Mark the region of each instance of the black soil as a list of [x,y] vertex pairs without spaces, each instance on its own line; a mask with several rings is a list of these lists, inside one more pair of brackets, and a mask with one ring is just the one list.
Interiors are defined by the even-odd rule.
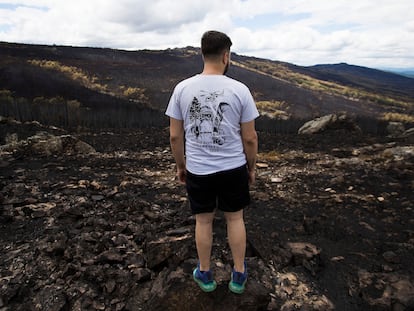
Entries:
[[[336,131],[312,136],[259,134],[260,144],[256,183],[251,188],[252,204],[244,211],[248,237],[247,261],[250,275],[245,294],[240,297],[229,293],[227,287],[231,266],[231,255],[225,238],[225,223],[221,213],[217,213],[212,257],[213,267],[219,286],[214,294],[203,294],[190,277],[196,261],[193,232],[194,220],[190,213],[184,187],[175,180],[175,168],[169,147],[167,129],[70,133],[97,149],[95,154],[57,154],[46,156],[19,151],[1,153],[0,168],[0,310],[290,310],[414,310],[414,185],[413,146],[401,140]],[[35,124],[1,124],[2,145],[10,141],[10,134],[17,133],[17,139],[22,140],[44,129]],[[60,136],[64,131],[48,128],[49,133]]]

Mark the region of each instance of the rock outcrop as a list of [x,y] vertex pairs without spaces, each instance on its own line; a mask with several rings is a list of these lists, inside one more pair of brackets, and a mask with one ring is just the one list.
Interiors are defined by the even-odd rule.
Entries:
[[345,114],[339,114],[341,115],[333,114],[329,114],[313,120],[306,122],[298,131],[299,134],[313,134],[320,133],[327,130],[332,129],[343,129],[351,131],[360,131],[360,129],[356,123],[350,118]]
[[405,127],[403,123],[399,122],[389,122],[386,129],[387,129],[388,134],[392,137],[398,137],[402,135],[405,131]]
[[18,140],[18,136],[14,133],[8,135],[8,139],[5,140],[10,142],[5,145],[0,146],[0,152],[6,152],[17,153],[21,155],[28,155],[33,154],[43,156],[47,156],[67,154],[83,154],[85,155],[97,152],[92,146],[78,139],[71,135],[66,135],[56,136],[44,131],[42,131],[24,140]]

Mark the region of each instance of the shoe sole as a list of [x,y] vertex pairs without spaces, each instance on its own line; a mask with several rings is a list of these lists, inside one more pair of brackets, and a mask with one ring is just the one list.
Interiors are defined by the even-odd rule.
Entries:
[[230,291],[236,294],[241,294],[243,293],[245,289],[245,285],[247,281],[247,278],[244,283],[241,285],[233,285],[233,282],[230,282],[228,287]]
[[193,274],[193,278],[194,280],[198,285],[202,291],[207,292],[211,292],[215,290],[217,286],[217,284],[214,280],[211,284],[205,284],[200,280],[197,278],[196,277],[196,269],[194,269]]

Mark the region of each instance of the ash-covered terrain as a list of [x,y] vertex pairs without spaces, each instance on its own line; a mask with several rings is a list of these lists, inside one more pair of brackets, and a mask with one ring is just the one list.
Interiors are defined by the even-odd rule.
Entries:
[[408,139],[366,135],[359,132],[338,129],[312,135],[281,135],[259,132],[259,155],[256,182],[251,188],[253,202],[245,211],[248,240],[247,259],[249,278],[245,293],[240,296],[230,293],[227,287],[232,261],[226,240],[225,223],[220,212],[216,216],[212,261],[218,288],[213,294],[204,294],[192,280],[191,273],[196,263],[196,252],[194,242],[194,220],[190,213],[184,187],[175,180],[175,169],[168,142],[168,129],[87,131],[70,133],[57,128],[43,126],[36,122],[23,124],[9,120],[1,120],[0,129],[0,310],[288,310],[414,310],[414,146]]

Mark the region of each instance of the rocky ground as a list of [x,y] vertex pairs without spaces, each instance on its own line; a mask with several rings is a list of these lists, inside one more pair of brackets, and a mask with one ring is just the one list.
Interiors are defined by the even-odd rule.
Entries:
[[414,146],[405,140],[370,136],[338,130],[308,136],[259,134],[260,144],[257,182],[251,189],[253,204],[245,211],[248,236],[247,262],[250,274],[245,294],[240,296],[230,293],[227,288],[231,267],[231,258],[225,236],[225,225],[221,213],[217,214],[212,258],[218,289],[212,294],[202,293],[191,278],[191,272],[196,263],[194,240],[194,220],[190,213],[184,188],[176,182],[174,165],[169,148],[167,129],[68,133],[56,128],[48,128],[36,123],[20,124],[3,120],[0,125],[0,248],[0,310],[310,310],[414,310]]

